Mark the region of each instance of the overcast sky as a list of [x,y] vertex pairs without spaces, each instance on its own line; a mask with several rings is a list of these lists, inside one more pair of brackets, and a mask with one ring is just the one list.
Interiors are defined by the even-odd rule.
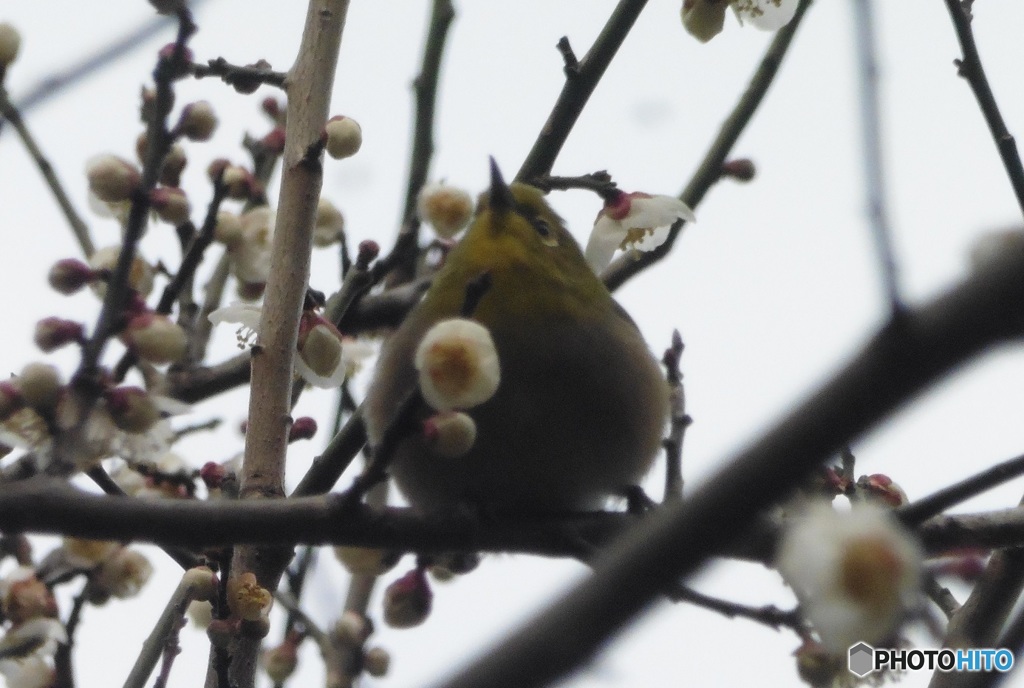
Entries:
[[[695,420],[685,442],[687,489],[747,444],[841,365],[881,323],[886,311],[865,215],[850,2],[829,1],[813,5],[773,88],[734,152],[755,161],[760,174],[752,184],[720,183],[710,193],[670,259],[631,282],[617,294],[658,353],[678,327],[687,345],[683,360],[689,412]],[[1020,223],[1020,213],[973,97],[951,63],[959,54],[944,2],[908,0],[878,4],[886,171],[901,285],[912,304],[928,299],[964,277],[971,244],[985,232]],[[706,46],[686,35],[679,21],[680,0],[652,0],[591,100],[553,170],[569,176],[607,168],[623,189],[675,194],[683,187],[753,71],[771,36],[727,18],[726,31]],[[433,179],[445,178],[476,193],[486,185],[488,154],[513,175],[543,124],[562,84],[561,58],[553,46],[565,34],[582,56],[615,3],[521,0],[515,3],[459,2],[440,87]],[[343,210],[352,243],[372,237],[388,248],[397,224],[407,171],[412,109],[410,83],[417,71],[429,3],[395,0],[351,3],[331,111],[355,117],[363,126],[364,148],[351,160],[326,163],[323,193]],[[914,498],[1023,451],[1024,357],[1018,346],[992,354],[950,378],[855,446],[859,472],[887,472]],[[736,685],[754,680],[793,685],[795,637],[687,607],[663,604],[613,644],[573,686]],[[393,672],[378,684],[399,687],[427,685],[455,664],[497,642],[503,631],[586,573],[579,564],[508,555],[488,557],[476,573],[436,589],[435,611],[426,624],[410,631],[380,630],[374,640],[393,652]],[[0,139],[0,203],[8,268],[0,272],[3,362],[11,372],[42,356],[31,346],[32,325],[45,315],[93,319],[92,295],[58,298],[45,286],[46,269],[56,259],[78,255],[72,237],[19,143],[6,127]],[[115,64],[28,113],[27,120],[102,247],[118,240],[116,224],[88,214],[83,170],[86,159],[103,151],[133,157],[139,86],[148,82],[156,50],[174,35],[167,30]],[[153,15],[143,0],[110,0],[105,4],[7,2],[0,15],[23,31],[23,52],[7,78],[15,100],[41,80]],[[197,11],[198,32],[191,45],[198,61],[220,56],[242,64],[264,58],[283,71],[294,59],[304,15],[303,3],[262,0],[207,0]],[[139,600],[86,609],[75,649],[83,686],[121,682],[179,574],[163,554],[151,551],[158,572]],[[1024,4],[996,0],[975,4],[975,33],[994,90],[1010,130],[1019,133],[1024,119],[1020,35]],[[212,143],[187,146],[191,161],[183,184],[199,209],[210,195],[203,170],[215,156],[245,161],[240,136],[267,130],[255,96],[240,96],[217,82],[185,82],[178,87],[178,104],[205,97],[214,103],[222,123]],[[697,582],[700,589],[752,604],[792,604],[775,573],[748,564],[716,564]],[[325,623],[335,617],[344,597],[344,575],[325,551],[306,597],[313,618]],[[171,678],[171,687],[196,686],[205,672],[205,636],[189,632]],[[572,191],[552,198],[582,242],[600,205],[593,195]],[[228,458],[240,449],[239,436],[227,430],[181,449],[193,465]],[[193,411],[195,421],[223,414],[232,425],[243,417],[244,391]],[[172,231],[156,225],[141,248],[147,258],[176,260]],[[967,505],[965,510],[1016,505],[1023,488],[1018,481]],[[315,255],[312,286],[333,290],[334,253]],[[293,450],[288,476],[294,483],[326,437]],[[300,411],[327,420],[333,395],[305,394]],[[319,663],[308,646],[298,686],[319,684]],[[223,332],[211,359],[232,355],[233,333]],[[65,351],[51,358],[70,372],[76,359]],[[924,676],[908,676],[903,685],[924,685]]]

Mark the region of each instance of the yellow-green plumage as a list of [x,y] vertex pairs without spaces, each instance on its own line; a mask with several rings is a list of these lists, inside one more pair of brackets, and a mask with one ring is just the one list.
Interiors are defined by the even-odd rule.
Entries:
[[667,387],[659,367],[635,326],[588,266],[579,247],[537,189],[521,184],[504,185],[495,168],[489,200],[485,200],[462,241],[453,250],[421,303],[414,309],[384,347],[365,405],[369,442],[374,445],[392,419],[402,399],[418,382],[412,359],[420,339],[435,322],[460,315],[468,283],[488,271],[492,281],[471,316],[490,330],[500,359],[501,381],[495,397],[467,411],[477,424],[477,439],[469,453],[456,459],[434,456],[418,436],[402,441],[391,467],[399,487],[413,506],[428,512],[467,503],[496,512],[550,512],[595,508],[643,476],[657,453],[667,412]]

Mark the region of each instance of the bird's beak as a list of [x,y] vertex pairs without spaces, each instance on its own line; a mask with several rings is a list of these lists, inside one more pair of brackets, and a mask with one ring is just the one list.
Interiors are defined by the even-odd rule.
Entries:
[[494,212],[502,212],[513,209],[516,203],[509,187],[504,180],[496,162],[492,156],[490,160],[491,182],[488,203],[490,209]]

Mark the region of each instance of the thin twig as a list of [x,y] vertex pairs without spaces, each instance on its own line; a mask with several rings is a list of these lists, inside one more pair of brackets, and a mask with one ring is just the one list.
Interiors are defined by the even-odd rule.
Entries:
[[69,224],[84,254],[88,259],[93,253],[95,248],[91,238],[89,229],[73,206],[52,165],[43,153],[23,120],[18,108],[10,101],[6,89],[0,83],[0,118],[7,120],[12,124],[43,177]]
[[1004,461],[962,481],[941,489],[932,494],[897,509],[897,515],[906,525],[913,526],[919,524],[966,500],[1024,474],[1024,455]]
[[944,0],[951,17],[962,52],[963,58],[954,62],[958,69],[959,75],[965,78],[974,94],[999,153],[1021,211],[1024,212],[1024,167],[1019,156],[1014,138],[1010,133],[1003,119],[987,79],[973,35],[969,11],[962,6],[960,0]]
[[[561,92],[538,137],[515,177],[516,181],[527,182],[534,178],[550,174],[555,161],[580,115],[612,60],[647,3],[647,0],[620,0],[596,40],[586,54],[572,69],[566,71],[566,79]],[[565,58],[568,40],[558,43],[567,67],[569,63]]]
[[744,618],[764,625],[776,630],[785,627],[800,632],[803,626],[800,614],[797,610],[783,610],[773,605],[767,605],[759,607],[744,605],[704,594],[684,586],[680,586],[670,593],[670,598],[676,601],[684,601],[724,615],[730,618]]
[[855,0],[854,5],[855,45],[860,83],[861,123],[864,142],[864,173],[869,220],[880,265],[884,289],[888,299],[892,316],[897,317],[903,307],[899,288],[898,271],[886,203],[879,94],[878,66],[872,0]]
[[226,83],[246,93],[251,93],[261,84],[271,85],[280,88],[284,86],[288,75],[284,72],[276,72],[272,70],[269,64],[262,60],[250,65],[241,66],[232,64],[222,57],[210,59],[206,65],[195,63],[190,64],[190,72],[195,78],[200,79],[207,77],[219,77]]
[[684,348],[682,339],[678,330],[673,330],[671,346],[665,351],[662,362],[665,366],[670,393],[670,428],[669,435],[663,442],[666,458],[666,476],[663,500],[666,502],[682,500],[683,492],[682,449],[686,431],[693,419],[686,413],[685,394],[680,367],[680,360]]
[[365,445],[367,440],[365,425],[363,419],[362,405],[349,418],[342,430],[336,434],[322,454],[316,457],[305,475],[292,493],[292,497],[308,496],[327,493],[334,485]]
[[[791,44],[794,36],[813,0],[801,0],[793,18],[786,26],[779,30],[763,57],[746,90],[723,125],[688,184],[679,197],[691,208],[696,208],[709,190],[720,178],[722,166],[730,154],[733,147],[758,108],[772,83]],[[683,222],[679,221],[672,225],[667,241],[655,249],[641,254],[639,258],[629,255],[615,260],[602,274],[605,284],[612,292],[629,279],[668,255],[683,226]]]

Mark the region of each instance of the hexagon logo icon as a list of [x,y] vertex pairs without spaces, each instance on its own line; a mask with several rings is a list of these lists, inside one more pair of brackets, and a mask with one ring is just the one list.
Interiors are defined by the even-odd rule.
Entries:
[[873,666],[874,648],[864,642],[860,642],[850,647],[848,653],[848,668],[850,672],[861,678],[865,677],[874,670]]

